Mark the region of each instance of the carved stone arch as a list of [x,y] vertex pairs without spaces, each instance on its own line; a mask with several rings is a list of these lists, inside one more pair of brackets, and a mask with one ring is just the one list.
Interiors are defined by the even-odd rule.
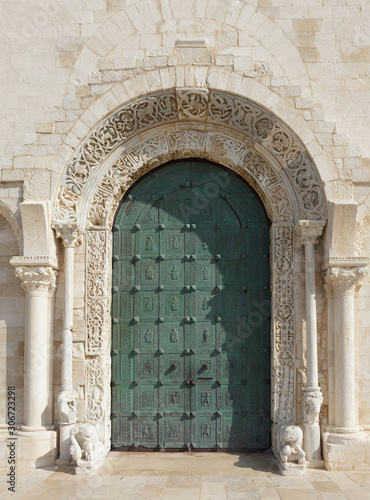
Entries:
[[[285,183],[288,178],[291,203],[299,207],[294,219],[322,220],[326,219],[326,202],[320,179],[313,162],[305,147],[299,139],[282,121],[259,105],[243,97],[211,89],[189,89],[185,88],[165,91],[141,97],[119,108],[95,128],[92,132],[82,143],[68,164],[63,176],[54,215],[56,221],[72,223],[81,222],[81,212],[84,199],[95,184],[103,165],[107,159],[116,157],[123,146],[127,151],[132,140],[149,130],[161,126],[167,126],[172,129],[176,129],[177,124],[185,125],[195,121],[199,131],[211,125],[227,128],[235,134],[241,134],[254,150],[277,165],[276,174]],[[127,169],[134,176],[136,163],[143,160],[133,151],[126,157]]]
[[0,216],[4,218],[9,224],[11,228],[14,233],[17,240],[19,252],[19,255],[21,255],[23,250],[23,242],[22,231],[15,217],[7,205],[0,200]]
[[[260,105],[244,97],[218,90],[190,88],[175,88],[143,96],[121,106],[100,122],[81,144],[69,162],[63,174],[54,213],[54,221],[59,224],[77,224],[86,228],[86,257],[85,310],[86,324],[85,351],[87,356],[85,366],[87,381],[92,380],[93,366],[105,364],[110,367],[109,355],[111,329],[110,308],[111,286],[111,229],[115,211],[123,195],[132,184],[148,171],[171,160],[192,157],[204,158],[225,166],[237,172],[255,188],[264,203],[272,224],[271,232],[272,346],[271,376],[272,419],[274,423],[295,424],[295,305],[293,281],[294,243],[294,225],[299,219],[326,220],[326,201],[320,178],[313,161],[302,141],[283,121]],[[89,405],[85,408],[85,421],[95,423],[96,413],[108,436],[110,427],[109,412],[109,368],[103,380],[87,387]],[[92,407],[98,407],[100,412],[91,414]]]
[[242,177],[256,190],[264,204],[269,217],[272,222],[282,223],[293,222],[299,210],[297,204],[292,205],[293,196],[289,191],[289,182],[284,172],[279,172],[277,164],[275,170],[261,152],[254,149],[251,142],[224,128],[208,126],[200,130],[195,122],[189,122],[181,126],[177,125],[175,130],[170,130],[166,127],[159,127],[133,141],[118,155],[118,159],[108,161],[101,167],[99,179],[81,203],[81,224],[112,227],[115,212],[122,197],[132,184],[149,171],[171,160],[195,157],[209,160],[227,167],[236,172]]

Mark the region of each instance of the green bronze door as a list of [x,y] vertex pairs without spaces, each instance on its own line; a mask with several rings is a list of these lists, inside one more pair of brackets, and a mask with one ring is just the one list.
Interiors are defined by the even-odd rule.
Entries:
[[236,448],[259,450],[270,447],[270,347],[269,222],[255,193],[236,175],[203,161],[181,161],[163,167],[148,175],[134,186],[118,210],[113,233],[112,366],[112,443],[114,448],[125,446],[168,449],[195,448],[201,449]]

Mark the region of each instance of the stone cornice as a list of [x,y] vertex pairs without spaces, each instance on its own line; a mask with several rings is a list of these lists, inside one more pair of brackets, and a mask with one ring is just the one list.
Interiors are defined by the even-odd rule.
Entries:
[[82,239],[83,235],[81,228],[76,224],[72,224],[60,223],[55,221],[52,226],[56,233],[57,238],[61,238],[63,243],[64,247],[70,247],[74,248],[82,243]]
[[366,267],[369,263],[369,258],[365,257],[331,257],[326,259],[322,268],[324,271],[330,267],[336,266],[341,267],[349,268],[354,267]]
[[326,221],[302,220],[300,220],[297,224],[295,228],[298,239],[301,245],[314,244],[314,245],[318,243],[318,239],[322,234],[325,224],[326,226]]
[[46,256],[34,256],[30,257],[22,256],[15,256],[10,259],[10,264],[15,267],[22,266],[28,267],[41,266],[51,267],[53,269],[59,269],[58,261],[54,257]]

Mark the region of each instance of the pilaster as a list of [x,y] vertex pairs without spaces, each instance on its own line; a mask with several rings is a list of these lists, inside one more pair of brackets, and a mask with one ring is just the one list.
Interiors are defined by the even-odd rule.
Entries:
[[361,281],[367,274],[368,259],[338,258],[331,258],[325,263],[325,280],[328,298],[328,316],[333,322],[332,328],[333,334],[334,366],[333,370],[335,382],[334,389],[334,409],[329,425],[323,435],[323,447],[327,469],[343,469],[352,468],[361,461],[360,454],[367,455],[370,448],[370,439],[358,425],[356,395],[355,362],[355,291],[359,288]]

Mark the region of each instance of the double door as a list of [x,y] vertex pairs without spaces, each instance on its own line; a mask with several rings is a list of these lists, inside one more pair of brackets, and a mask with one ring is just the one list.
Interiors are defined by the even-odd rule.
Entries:
[[[255,196],[243,182],[208,164],[199,162],[180,162],[160,170],[137,185],[122,205],[117,217],[114,231],[112,360],[112,439],[114,447],[127,446],[154,448],[197,448],[201,449],[234,448],[263,449],[269,447],[270,422],[269,289],[268,228],[266,218]],[[214,192],[209,196],[210,182],[215,182]]]

